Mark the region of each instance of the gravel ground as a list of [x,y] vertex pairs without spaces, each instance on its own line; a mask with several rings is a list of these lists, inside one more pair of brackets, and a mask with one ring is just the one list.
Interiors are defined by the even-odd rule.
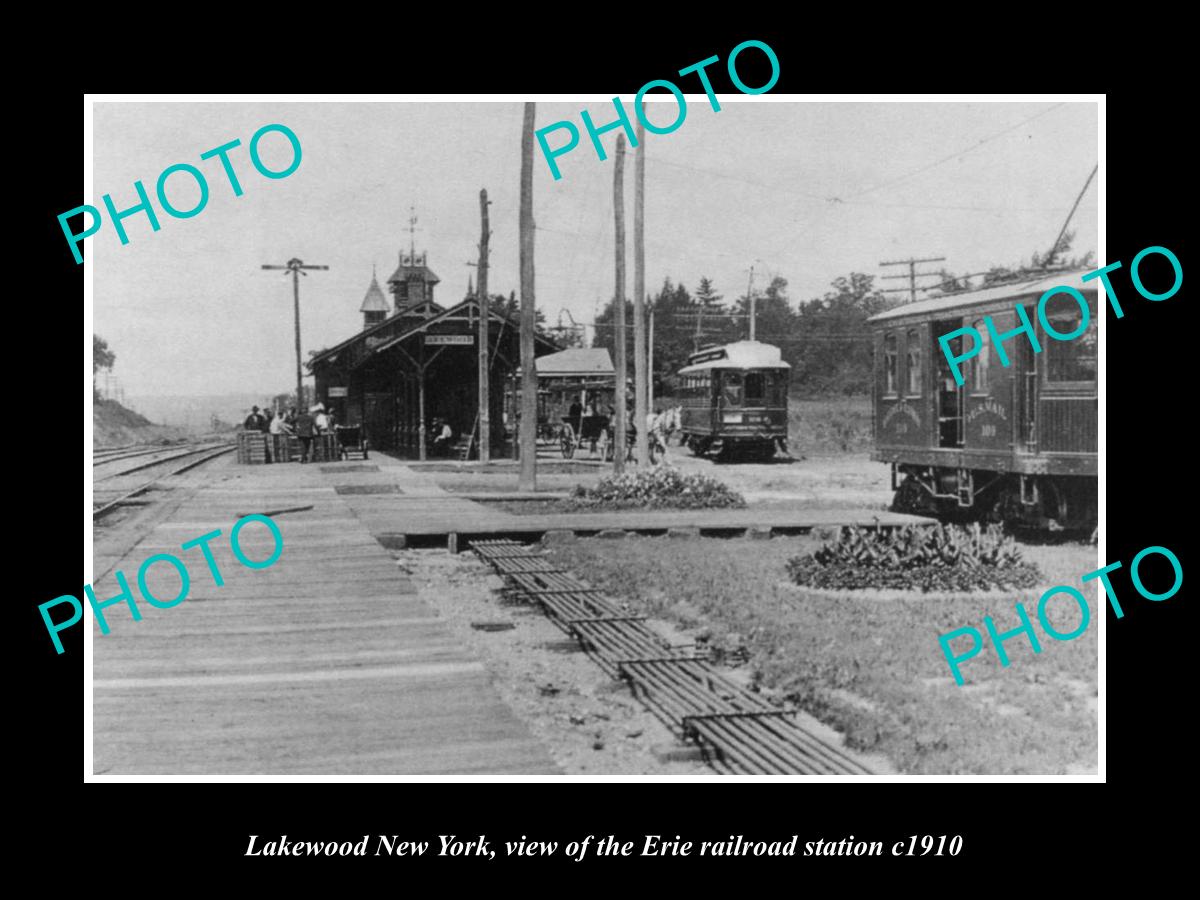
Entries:
[[[472,554],[450,555],[444,550],[406,550],[393,552],[425,600],[450,624],[456,635],[484,661],[501,696],[544,744],[567,775],[595,775],[716,776],[703,762],[660,759],[655,750],[679,751],[683,748],[666,727],[631,696],[628,688],[608,677],[584,652],[571,649],[577,643],[531,607],[513,604],[501,598],[502,580]],[[479,630],[471,624],[492,625],[504,630]]]

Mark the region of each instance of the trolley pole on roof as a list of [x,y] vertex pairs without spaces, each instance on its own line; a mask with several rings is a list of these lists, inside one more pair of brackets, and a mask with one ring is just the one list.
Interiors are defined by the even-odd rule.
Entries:
[[647,404],[647,360],[644,269],[644,209],[645,147],[643,126],[640,119],[637,126],[638,147],[635,160],[634,197],[634,356],[636,456],[638,466],[644,469],[650,464],[647,428],[649,410]]
[[753,291],[754,267],[752,264],[749,271],[749,278],[747,296],[749,324],[749,341],[756,341],[756,305]]
[[613,451],[614,474],[622,474],[624,467],[624,459],[627,449],[626,440],[626,397],[627,379],[625,309],[625,240],[623,183],[625,147],[624,133],[618,135],[614,165],[615,272],[614,318],[615,322],[615,366],[614,409],[615,415]]
[[300,316],[298,284],[298,277],[303,274],[307,278],[307,270],[329,270],[327,265],[305,265],[299,258],[293,258],[284,265],[262,265],[263,270],[281,270],[292,273],[293,278],[294,298],[295,336],[296,366],[296,394],[298,411],[303,407],[302,364],[301,353]]

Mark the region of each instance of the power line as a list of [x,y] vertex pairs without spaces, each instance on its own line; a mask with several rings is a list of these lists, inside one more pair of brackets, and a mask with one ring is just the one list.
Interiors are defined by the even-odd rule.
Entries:
[[852,195],[849,199],[865,195],[908,179],[973,151],[985,144],[1065,105],[1065,103],[1058,103],[1000,131],[986,137],[971,146],[912,171],[881,183]]

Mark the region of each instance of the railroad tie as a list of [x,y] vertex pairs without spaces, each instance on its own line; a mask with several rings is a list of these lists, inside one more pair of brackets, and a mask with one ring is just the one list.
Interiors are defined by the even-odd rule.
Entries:
[[541,552],[513,540],[472,541],[471,550],[505,579],[515,594],[541,606],[551,621],[576,638],[604,670],[629,683],[633,694],[682,738],[699,744],[708,763],[719,770],[749,774],[873,774],[871,770],[803,727],[795,718],[799,710],[776,708],[759,695],[732,681],[694,652],[673,648],[645,624],[647,616],[625,612],[614,601],[552,564]]

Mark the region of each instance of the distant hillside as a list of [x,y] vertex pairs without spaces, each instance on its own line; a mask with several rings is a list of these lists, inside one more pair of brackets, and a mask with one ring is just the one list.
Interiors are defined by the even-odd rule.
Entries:
[[125,404],[156,422],[180,428],[195,434],[205,433],[213,430],[213,417],[225,423],[241,423],[249,412],[251,405],[270,406],[269,394],[238,393],[234,394],[178,396],[160,395],[135,395],[125,397]]
[[123,446],[133,444],[166,443],[182,439],[186,436],[181,429],[169,426],[156,425],[141,415],[112,400],[100,400],[93,401],[93,447],[98,448]]

